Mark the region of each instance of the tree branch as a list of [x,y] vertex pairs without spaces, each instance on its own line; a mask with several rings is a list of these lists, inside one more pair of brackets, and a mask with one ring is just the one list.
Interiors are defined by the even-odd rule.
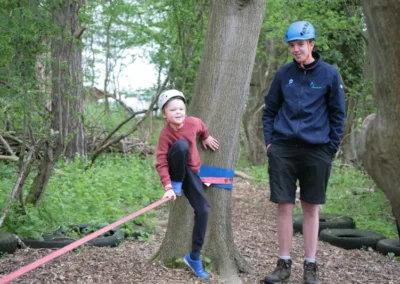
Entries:
[[[19,172],[17,180],[15,185],[13,189],[10,193],[9,198],[6,205],[0,218],[0,228],[10,208],[13,201],[22,181],[26,171],[27,167],[30,163],[31,159],[32,159],[35,147],[32,147],[32,148],[28,155],[27,159],[21,168]],[[18,162],[18,157],[17,160]]]
[[83,28],[82,28],[76,37],[76,39],[78,39],[79,40],[83,34],[86,29],[86,27],[85,27]]
[[[16,137],[8,133],[3,133],[2,135],[5,137],[9,138],[14,141],[20,144],[23,144],[23,141]],[[31,149],[31,146],[30,145],[26,145],[27,148],[30,149]]]
[[5,86],[9,89],[13,88],[12,87],[9,83],[8,85],[8,82],[1,80],[0,79],[0,84],[6,85]]
[[10,156],[0,155],[0,160],[6,160],[17,161],[19,160],[17,156]]
[[11,156],[15,156],[15,154],[5,139],[0,135],[0,140],[3,144],[7,150],[11,155]]
[[99,145],[100,145],[94,152],[91,162],[90,167],[92,166],[99,155],[106,149],[110,146],[115,144],[127,137],[134,132],[149,115],[153,110],[156,103],[157,102],[160,95],[165,88],[169,79],[169,74],[164,81],[163,84],[156,95],[153,99],[147,111],[146,112],[144,117],[140,120],[129,130],[125,133],[106,143],[104,142],[109,140],[113,134],[114,134],[125,124],[135,117],[139,112],[137,112],[133,114],[128,118],[117,126]]

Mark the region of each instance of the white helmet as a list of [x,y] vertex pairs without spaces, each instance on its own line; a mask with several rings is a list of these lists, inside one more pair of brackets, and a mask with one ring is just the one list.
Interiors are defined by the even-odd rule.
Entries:
[[168,90],[163,92],[160,96],[158,102],[158,107],[161,112],[163,108],[166,103],[171,99],[176,97],[178,98],[182,98],[185,103],[186,103],[186,100],[182,92],[181,92],[177,90],[173,89],[172,90]]

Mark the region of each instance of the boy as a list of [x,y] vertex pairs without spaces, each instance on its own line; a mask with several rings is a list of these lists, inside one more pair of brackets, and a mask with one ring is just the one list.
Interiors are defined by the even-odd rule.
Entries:
[[192,238],[192,251],[184,257],[184,261],[193,271],[200,278],[209,278],[209,274],[204,271],[200,256],[200,252],[203,245],[206,231],[210,206],[205,196],[203,185],[198,175],[201,163],[196,143],[197,135],[202,139],[202,144],[205,149],[209,148],[214,151],[218,149],[219,145],[218,141],[209,135],[209,131],[203,122],[198,118],[190,116],[186,117],[185,97],[180,91],[174,90],[169,90],[162,93],[159,99],[158,106],[167,123],[161,131],[156,151],[156,156],[157,160],[156,167],[158,173],[165,190],[164,198],[176,200],[176,195],[181,196],[183,192],[194,210],[195,216],[193,233]]

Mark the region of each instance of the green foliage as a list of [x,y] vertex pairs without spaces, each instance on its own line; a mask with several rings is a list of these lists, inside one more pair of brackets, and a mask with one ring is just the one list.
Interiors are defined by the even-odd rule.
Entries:
[[364,68],[368,68],[367,52],[366,47],[367,38],[360,0],[267,0],[267,9],[265,19],[259,41],[258,58],[266,64],[279,60],[280,65],[292,60],[290,53],[283,53],[282,58],[270,56],[271,52],[265,47],[273,44],[274,49],[283,50],[287,49],[284,36],[289,24],[295,21],[304,20],[310,21],[316,27],[315,51],[319,52],[323,60],[337,67],[343,79],[346,94],[348,122],[353,126],[359,118],[363,119],[367,115],[374,112],[375,106],[372,97],[373,91],[371,87],[371,76],[365,75]]
[[355,220],[357,228],[374,231],[382,234],[389,238],[397,238],[397,233],[390,204],[384,193],[378,189],[370,177],[364,172],[351,167],[345,167],[335,163],[334,165],[330,180],[326,205],[323,206],[323,211],[329,213],[336,213],[350,216]]
[[[362,81],[363,71],[364,64],[366,60],[365,51],[365,37],[363,33],[364,25],[360,1],[336,0],[331,0],[327,1],[321,0],[317,1],[313,0],[291,1],[279,0],[281,1],[267,0],[267,10],[262,32],[260,38],[260,46],[261,50],[264,41],[270,39],[281,39],[281,44],[286,45],[283,41],[285,33],[290,23],[301,20],[308,20],[315,26],[317,34],[315,50],[321,53],[326,62],[336,65],[341,72],[345,82],[349,86],[359,85]],[[288,60],[292,59],[288,53]]]
[[35,76],[35,65],[38,60],[38,56],[48,51],[45,41],[49,39],[54,30],[51,25],[51,18],[46,8],[33,1],[21,0],[23,1],[6,0],[0,1],[0,15],[2,19],[0,26],[1,33],[0,38],[0,121],[2,121],[1,129],[6,128],[6,123],[12,126],[14,131],[18,131],[22,129],[24,114],[32,115],[34,119],[39,121],[38,125],[43,126],[42,116],[35,116],[35,111],[43,111],[41,92],[37,88],[38,80]]
[[[135,61],[135,57],[132,55],[132,49],[138,46],[142,46],[146,44],[148,36],[144,33],[140,21],[140,13],[139,6],[129,1],[118,0],[106,2],[102,1],[87,1],[89,2],[82,17],[82,21],[89,29],[84,33],[85,53],[85,73],[87,81],[93,85],[97,78],[95,64],[104,64],[105,77],[108,81],[103,83],[109,94],[117,90],[119,72],[127,66],[125,65]],[[114,85],[114,90],[110,91],[110,85]]]
[[[87,105],[85,116],[85,127],[87,136],[93,136],[103,132],[106,134],[110,133],[113,129],[130,116],[127,110],[116,103],[110,104],[110,110],[108,114],[105,113],[103,104],[93,103]],[[152,145],[156,145],[158,141],[158,135],[165,123],[164,119],[158,116],[146,118],[138,129],[132,134],[133,137],[137,137],[146,142]],[[137,120],[133,119],[121,128],[116,134],[123,134],[135,124]]]
[[[117,103],[110,103],[110,110],[107,115],[104,110],[104,103],[92,103],[87,105],[87,108],[85,114],[85,127],[89,135],[97,135],[103,131],[106,133],[110,133],[117,126],[123,121],[128,118],[128,112],[122,107]],[[132,122],[125,125],[120,129],[118,133],[121,134],[127,131],[135,120],[132,120]]]
[[170,72],[170,77],[171,85],[176,88],[182,90],[189,99],[193,92],[196,78],[196,72],[199,65],[208,20],[209,6],[208,1],[186,1],[166,0],[162,1],[156,0],[141,0],[136,2],[140,7],[143,29],[148,36],[148,47],[147,51],[152,61],[159,69],[165,72]]
[[211,273],[212,269],[212,261],[209,257],[205,256],[203,256],[202,259],[204,270],[209,273]]
[[[100,224],[111,223],[139,209],[160,198],[163,192],[157,174],[151,161],[132,156],[109,156],[101,157],[93,167],[85,171],[86,163],[77,159],[69,165],[60,160],[56,168],[63,173],[53,175],[48,186],[45,199],[39,208],[28,207],[25,215],[21,215],[19,210],[15,205],[5,219],[4,228],[9,231],[15,232],[22,237],[38,237],[45,232],[52,232],[60,225],[66,226],[93,222]],[[135,219],[136,224],[145,224],[146,229],[155,230],[155,212],[150,212]],[[11,187],[9,186],[13,181],[12,176],[7,176],[1,183],[0,200],[5,202]],[[123,227],[132,231],[132,221]]]
[[[389,202],[382,191],[378,189],[370,177],[364,172],[352,167],[346,167],[341,165],[336,161],[333,165],[332,171],[328,186],[326,203],[323,207],[323,212],[328,213],[335,213],[350,216],[355,220],[357,228],[376,232],[384,235],[389,238],[397,238],[397,232],[394,219]],[[247,172],[252,176],[263,179],[268,179],[267,169],[264,165],[259,167],[249,167],[241,169]],[[294,210],[298,213],[302,212],[300,206]],[[264,183],[264,187],[269,186]]]
[[2,189],[0,192],[0,204],[5,204],[6,199],[8,195],[9,190],[13,187],[15,179],[16,179],[17,175],[17,170],[16,163],[14,162],[1,162],[0,165],[0,189]]

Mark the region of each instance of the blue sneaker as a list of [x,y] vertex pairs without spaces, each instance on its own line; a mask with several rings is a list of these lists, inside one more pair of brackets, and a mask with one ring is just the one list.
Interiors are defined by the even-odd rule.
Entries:
[[184,261],[187,266],[189,266],[196,275],[197,277],[207,279],[211,276],[206,272],[205,272],[203,268],[202,261],[200,260],[192,260],[190,257],[190,253],[184,257]]
[[173,181],[171,181],[171,184],[176,195],[181,196],[182,194],[182,186],[183,182]]

